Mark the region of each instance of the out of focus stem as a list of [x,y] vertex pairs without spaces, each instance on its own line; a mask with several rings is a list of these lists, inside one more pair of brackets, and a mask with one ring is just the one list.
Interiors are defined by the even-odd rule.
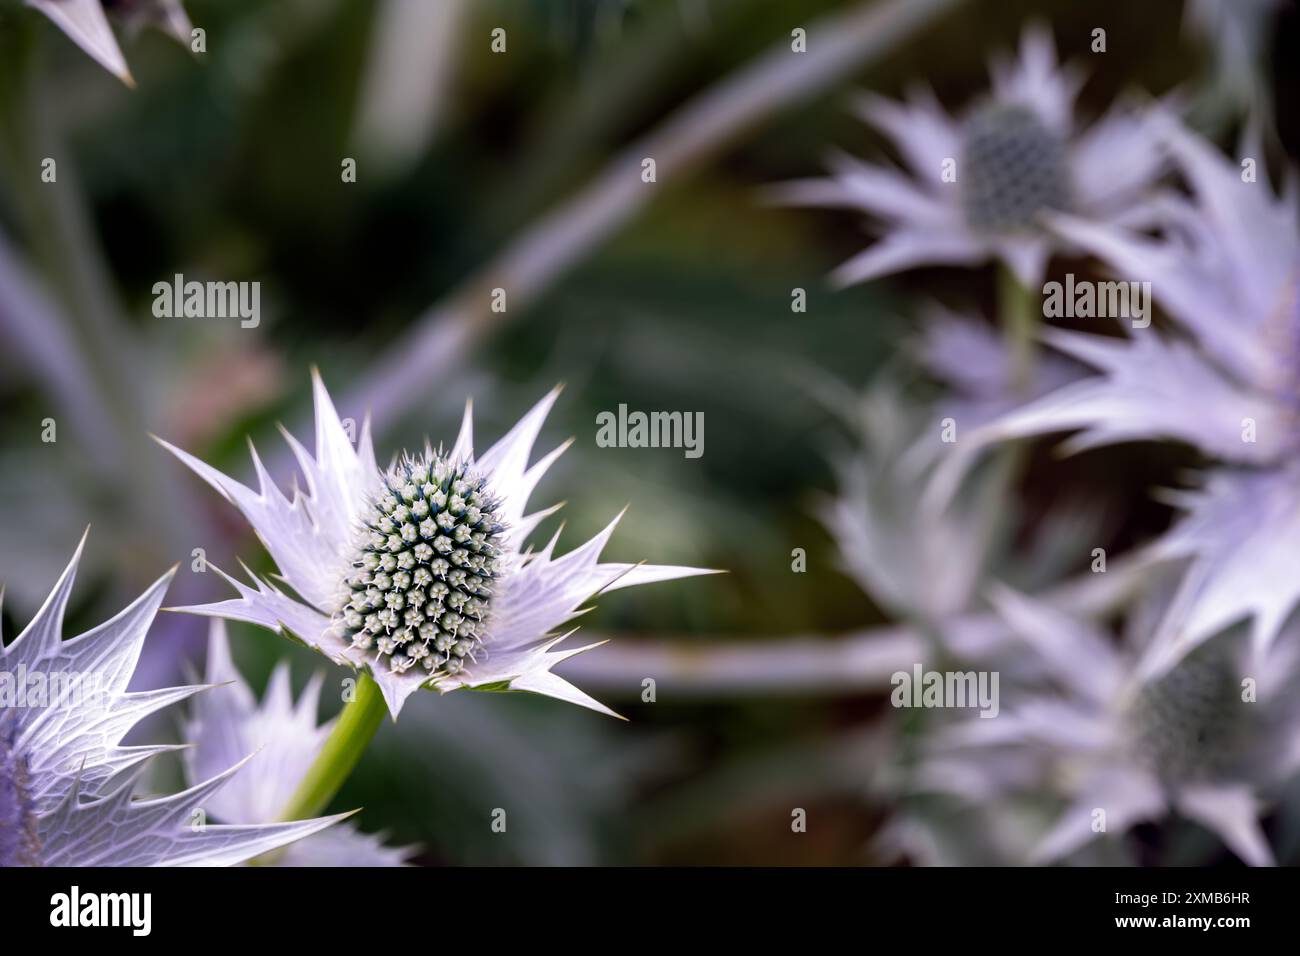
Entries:
[[[405,334],[363,372],[341,403],[343,408],[370,409],[374,422],[391,423],[429,396],[429,384],[462,362],[466,353],[501,324],[526,314],[557,282],[631,220],[659,194],[639,180],[642,158],[655,157],[659,182],[677,182],[749,132],[819,96],[842,79],[891,54],[965,0],[884,0],[858,3],[827,14],[807,26],[807,55],[791,55],[790,35],[782,33],[767,51],[687,100],[648,133],[611,158],[603,170],[527,228],[448,297],[428,309]],[[510,288],[511,306],[508,312],[491,310],[491,289]]]
[[1020,392],[1025,392],[1032,386],[1040,311],[1035,306],[1034,298],[1030,290],[1024,286],[1008,267],[1001,265],[998,270],[998,303],[999,315],[1010,359],[1013,387]]

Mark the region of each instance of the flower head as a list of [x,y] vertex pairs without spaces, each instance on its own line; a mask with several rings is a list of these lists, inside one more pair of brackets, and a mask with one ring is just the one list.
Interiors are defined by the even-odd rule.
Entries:
[[981,444],[1071,430],[1070,451],[1134,440],[1173,440],[1193,445],[1219,465],[1206,476],[1201,490],[1171,496],[1189,514],[1154,546],[1159,556],[1192,560],[1193,569],[1182,585],[1191,608],[1186,626],[1162,628],[1146,666],[1158,670],[1228,625],[1251,617],[1258,646],[1271,644],[1300,600],[1300,552],[1293,546],[1300,532],[1300,389],[1300,221],[1294,190],[1278,197],[1265,182],[1244,182],[1240,169],[1171,119],[1154,124],[1193,188],[1192,200],[1168,199],[1163,205],[1156,237],[1071,216],[1053,216],[1052,228],[1102,260],[1120,279],[1150,282],[1153,296],[1177,324],[1174,335],[1150,325],[1124,338],[1050,330],[1046,342],[1098,371],[976,428],[962,454],[954,457],[939,485],[950,486]]
[[1064,244],[1041,227],[1041,216],[1048,211],[1078,211],[1104,219],[1134,212],[1133,202],[1160,171],[1160,157],[1131,109],[1114,110],[1085,130],[1077,126],[1073,102],[1081,84],[1078,74],[1058,65],[1051,35],[1044,27],[1026,28],[1017,60],[996,60],[991,64],[992,95],[958,120],[950,116],[927,90],[915,90],[904,105],[871,95],[863,99],[860,113],[895,142],[912,175],[842,156],[832,161],[833,178],[791,183],[778,188],[778,195],[794,203],[856,208],[888,224],[884,238],[837,269],[835,278],[846,286],[929,263],[973,265],[991,259],[1003,260],[1025,287],[1040,284],[1050,251]]
[[29,626],[8,646],[0,645],[0,866],[17,865],[227,865],[239,863],[325,829],[349,814],[290,823],[264,824],[250,819],[237,826],[195,825],[194,810],[208,808],[246,763],[249,754],[234,754],[186,791],[162,797],[135,799],[135,785],[149,757],[179,748],[165,745],[122,746],[124,736],[147,715],[209,688],[198,686],[127,692],[143,643],[172,574],[165,575],[118,616],[71,640],[62,639],[62,624],[82,546]]
[[1161,820],[1174,810],[1214,831],[1234,853],[1253,866],[1272,863],[1272,853],[1258,823],[1260,800],[1297,768],[1293,740],[1300,717],[1294,698],[1295,648],[1291,639],[1260,657],[1230,634],[1195,650],[1162,674],[1144,677],[1136,668],[1154,621],[1170,619],[1169,588],[1158,589],[1131,615],[1122,646],[1117,647],[1106,634],[1044,602],[1001,587],[992,595],[995,606],[1018,641],[1012,650],[1019,666],[1029,662],[1042,679],[1004,689],[1002,711],[997,720],[968,719],[946,729],[922,775],[933,789],[991,800],[1036,787],[1064,798],[1065,809],[1041,837],[1033,858],[1044,863],[1071,855],[1097,838],[1096,811],[1104,811],[1108,833],[1122,833],[1137,823]]
[[591,597],[603,591],[709,572],[690,567],[599,563],[599,556],[619,519],[577,550],[555,558],[558,533],[539,553],[523,548],[528,534],[556,508],[525,514],[528,496],[567,443],[529,466],[530,451],[559,390],[544,397],[507,435],[480,456],[474,453],[471,409],[467,406],[458,440],[448,451],[427,446],[421,456],[404,456],[384,471],[377,466],[367,421],[354,448],[319,375],[313,374],[317,448],[314,456],[285,432],[308,488],[286,499],[252,451],[260,488],[256,492],[179,449],[161,443],[242,510],[299,599],[254,576],[252,587],[227,577],[241,597],[182,610],[252,622],[299,639],[336,662],[371,673],[395,718],[408,696],[424,686],[444,692],[463,687],[530,691],[613,713],[551,671],[553,665],[588,648],[555,649],[567,634],[551,635]]
[[505,527],[496,518],[502,504],[466,462],[451,462],[429,449],[421,458],[406,457],[383,475],[379,490],[362,522],[346,587],[334,619],[354,648],[367,651],[397,674],[418,666],[426,672],[455,676],[482,651],[495,586],[501,571]]

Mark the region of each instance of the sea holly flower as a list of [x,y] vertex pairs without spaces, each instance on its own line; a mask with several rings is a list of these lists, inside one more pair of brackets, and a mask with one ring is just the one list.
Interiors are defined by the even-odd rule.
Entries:
[[260,537],[296,598],[254,575],[252,587],[227,576],[239,598],[180,610],[252,622],[298,639],[335,662],[363,671],[376,683],[394,720],[407,697],[424,687],[446,692],[463,687],[537,692],[612,715],[612,711],[550,671],[554,665],[590,647],[558,648],[568,634],[553,635],[592,596],[609,590],[709,572],[690,567],[599,563],[599,556],[619,519],[577,550],[556,558],[557,533],[541,551],[524,550],[525,538],[556,507],[525,514],[529,494],[568,442],[528,466],[531,449],[559,389],[548,394],[503,438],[480,456],[474,452],[471,408],[467,405],[458,439],[448,451],[426,445],[422,454],[401,456],[387,470],[377,467],[367,420],[354,447],[318,374],[312,373],[317,435],[314,458],[292,435],[285,434],[308,486],[286,499],[252,450],[259,486],[256,492],[185,452],[161,443],[239,508]]
[[[196,696],[183,736],[189,745],[183,753],[187,781],[204,780],[242,755],[253,754],[247,771],[236,776],[206,804],[212,819],[229,823],[245,823],[276,818],[289,802],[295,790],[323,746],[334,723],[318,724],[316,714],[324,675],[314,675],[295,702],[287,662],[277,664],[260,703],[232,661],[224,620],[211,620],[205,679],[209,685],[220,686],[220,692]],[[401,866],[411,849],[385,846],[381,837],[364,833],[345,822],[303,839],[270,858],[278,866]]]
[[0,646],[0,865],[92,866],[227,865],[239,863],[321,831],[349,814],[291,823],[260,823],[250,819],[237,826],[197,824],[196,811],[204,810],[241,771],[249,754],[239,754],[185,791],[156,798],[136,799],[135,785],[149,758],[181,747],[165,745],[122,746],[122,739],[146,716],[209,688],[194,686],[127,692],[144,640],[172,575],[166,574],[116,617],[69,641],[62,638],[63,619],[85,539],[34,619],[12,643]]
[[840,155],[831,161],[832,178],[793,182],[776,188],[777,197],[797,204],[854,208],[885,224],[883,238],[835,270],[834,280],[846,286],[924,265],[973,265],[990,260],[1003,261],[1026,289],[1040,285],[1051,252],[1065,244],[1041,227],[1040,216],[1046,210],[1078,211],[1099,219],[1140,215],[1135,203],[1161,170],[1160,158],[1134,109],[1118,107],[1085,129],[1076,120],[1073,105],[1082,80],[1077,72],[1059,66],[1050,32],[1042,26],[1025,29],[1018,58],[991,62],[992,94],[959,119],[951,116],[927,89],[917,88],[903,105],[872,94],[861,99],[859,111],[865,121],[882,130],[896,145],[911,174]]
[[1097,810],[1105,812],[1105,833],[1115,836],[1140,823],[1164,820],[1173,811],[1210,829],[1240,858],[1251,865],[1270,865],[1274,858],[1258,822],[1263,798],[1298,769],[1294,739],[1300,716],[1294,693],[1296,653],[1294,629],[1265,656],[1251,653],[1239,630],[1200,647],[1160,675],[1143,676],[1136,666],[1158,620],[1167,622],[1178,603],[1165,607],[1172,588],[1157,589],[1133,613],[1120,646],[1107,635],[1055,607],[1006,588],[998,588],[992,600],[1009,628],[1020,640],[1017,656],[1034,660],[1048,679],[1034,687],[1003,688],[1002,710],[997,720],[964,719],[939,736],[920,776],[929,788],[976,800],[1002,800],[1037,787],[1062,797],[1066,807],[1041,837],[1032,857],[1039,864],[1069,857],[1098,838]]
[[1265,181],[1243,182],[1241,168],[1173,121],[1154,124],[1192,187],[1193,201],[1167,200],[1157,237],[1064,215],[1052,218],[1053,229],[1101,259],[1118,278],[1150,282],[1154,298],[1178,325],[1172,334],[1152,328],[1134,330],[1128,339],[1050,329],[1046,342],[1098,371],[977,429],[938,484],[937,501],[982,444],[1072,430],[1067,452],[1138,439],[1189,443],[1218,463],[1198,490],[1172,496],[1188,515],[1154,545],[1156,555],[1191,561],[1182,599],[1190,605],[1186,627],[1163,629],[1145,666],[1158,670],[1230,624],[1252,618],[1256,643],[1262,649],[1272,642],[1300,600],[1300,433],[1295,426],[1300,408],[1300,362],[1300,226],[1294,189],[1277,196]]
[[186,45],[190,43],[191,26],[180,0],[25,0],[29,5],[43,13],[86,53],[107,70],[129,85],[134,85],[130,72],[109,22],[109,16],[120,19],[134,30],[153,25]]

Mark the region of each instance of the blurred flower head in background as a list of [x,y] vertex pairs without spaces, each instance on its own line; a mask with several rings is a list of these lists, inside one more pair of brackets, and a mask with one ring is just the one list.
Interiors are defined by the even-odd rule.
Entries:
[[1239,629],[1191,652],[1165,674],[1143,678],[1136,666],[1156,622],[1167,618],[1173,579],[1165,572],[1163,585],[1132,612],[1120,647],[1104,631],[1049,604],[1002,587],[996,594],[997,609],[1016,638],[1013,653],[1037,659],[1042,677],[1034,685],[1021,684],[1002,696],[1004,712],[993,722],[976,719],[952,723],[933,737],[931,757],[922,775],[925,785],[963,799],[997,799],[1022,787],[1058,795],[1067,804],[1057,820],[1041,834],[1030,854],[1018,861],[1053,862],[1077,852],[1089,842],[1177,812],[1215,832],[1232,852],[1251,865],[1270,865],[1274,858],[1259,823],[1265,797],[1272,798],[1299,766],[1295,742],[1300,712],[1295,695],[1297,675],[1295,633],[1262,657],[1251,652]]
[[994,258],[1006,264],[1025,287],[1040,284],[1051,252],[1062,244],[1041,227],[1043,212],[1075,210],[1100,219],[1142,215],[1136,204],[1161,170],[1160,156],[1136,108],[1116,107],[1086,128],[1076,119],[1074,103],[1082,80],[1078,72],[1058,65],[1051,32],[1042,24],[1025,28],[1018,58],[993,60],[991,67],[992,88],[987,100],[970,108],[960,120],[952,118],[925,87],[915,89],[904,105],[870,94],[861,98],[861,118],[885,132],[898,148],[912,176],[841,155],[832,162],[833,178],[791,183],[777,189],[777,196],[799,204],[853,207],[885,222],[886,232],[874,245],[838,268],[832,278],[837,284],[850,285],[924,265],[977,265]]
[[1190,649],[1233,623],[1253,618],[1256,644],[1266,650],[1300,600],[1300,557],[1294,545],[1300,530],[1300,496],[1297,492],[1300,326],[1297,292],[1300,234],[1294,177],[1281,197],[1172,120],[1164,121],[1161,137],[1194,190],[1191,201],[1171,196],[1162,206],[1157,237],[1070,217],[1059,217],[1054,226],[1073,242],[1097,256],[1117,278],[1142,277],[1178,327],[1170,332],[1136,328],[1128,338],[1052,330],[1046,341],[1099,372],[1014,410],[974,432],[971,445],[1076,430],[1066,447],[1070,452],[1131,440],[1171,440],[1190,444],[1221,465],[1202,476],[1203,489],[1167,496],[1189,514],[1153,546],[1162,557],[1189,559],[1191,564],[1184,584],[1185,622],[1165,626],[1151,648],[1148,668],[1168,667]]

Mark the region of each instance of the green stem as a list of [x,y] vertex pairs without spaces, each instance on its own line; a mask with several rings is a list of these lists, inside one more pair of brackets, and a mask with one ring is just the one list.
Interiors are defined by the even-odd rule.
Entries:
[[1022,285],[1011,270],[1004,265],[998,268],[998,303],[1001,321],[1012,363],[1012,384],[1019,391],[1026,391],[1032,383],[1040,312],[1035,306],[1034,298],[1029,289]]
[[299,784],[298,788],[281,815],[283,821],[292,821],[315,817],[323,811],[348,777],[377,731],[387,711],[381,691],[369,673],[362,672],[356,686],[356,698],[345,706],[320,753]]

